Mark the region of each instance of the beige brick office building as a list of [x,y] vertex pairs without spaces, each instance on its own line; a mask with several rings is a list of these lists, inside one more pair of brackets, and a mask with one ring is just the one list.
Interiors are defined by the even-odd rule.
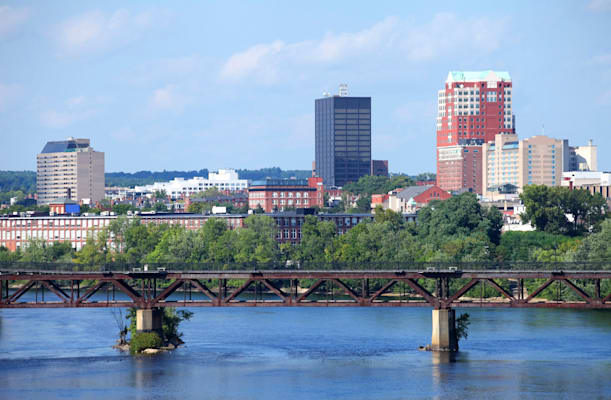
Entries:
[[520,189],[524,186],[532,184],[552,186],[559,186],[562,180],[564,147],[569,145],[565,141],[540,135],[519,141],[516,134],[497,134],[494,139],[483,146],[483,165],[482,172],[484,196],[492,198],[498,187],[509,184],[513,185]]
[[69,138],[63,141],[52,141],[47,143],[41,153],[37,155],[37,183],[38,205],[48,205],[52,200],[60,198],[68,198],[78,202],[89,201],[93,203],[103,200],[105,183],[104,172],[104,153],[96,151],[91,147],[89,139],[79,139]]

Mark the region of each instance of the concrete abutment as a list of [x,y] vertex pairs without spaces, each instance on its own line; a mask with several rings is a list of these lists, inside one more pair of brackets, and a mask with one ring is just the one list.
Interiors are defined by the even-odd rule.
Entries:
[[136,329],[138,333],[143,332],[157,332],[163,339],[163,314],[164,312],[162,308],[151,308],[149,309],[137,309],[136,314]]
[[436,351],[458,351],[458,340],[456,330],[456,325],[455,310],[451,309],[432,309],[432,327],[431,350]]

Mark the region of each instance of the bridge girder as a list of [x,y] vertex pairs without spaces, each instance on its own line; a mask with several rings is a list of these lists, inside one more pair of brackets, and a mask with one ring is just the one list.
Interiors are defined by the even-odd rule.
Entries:
[[[222,307],[249,306],[264,307],[287,306],[328,307],[366,306],[371,307],[431,307],[438,309],[458,307],[570,308],[611,309],[611,293],[600,294],[600,280],[611,279],[611,271],[444,271],[440,272],[420,271],[331,271],[275,270],[270,271],[233,271],[77,272],[54,272],[14,271],[0,274],[0,308],[127,307],[145,308],[164,307]],[[553,284],[565,285],[576,299],[541,300],[538,296]],[[500,295],[496,298],[468,296],[478,285],[490,287]],[[524,280],[534,281],[529,295],[524,297]],[[518,281],[518,295],[507,286],[507,280]],[[27,292],[36,292],[34,300],[20,301]],[[216,293],[205,284],[213,280],[218,282]],[[227,280],[242,283],[235,287],[227,287]],[[94,298],[106,288],[106,299]],[[594,284],[590,294],[582,282]],[[377,290],[371,295],[368,288],[372,282]],[[298,287],[307,286],[303,280],[308,280],[309,288],[298,291]],[[402,289],[402,293],[387,293],[393,289]],[[183,300],[177,299],[177,291],[182,291]],[[193,293],[200,297],[193,300]]]

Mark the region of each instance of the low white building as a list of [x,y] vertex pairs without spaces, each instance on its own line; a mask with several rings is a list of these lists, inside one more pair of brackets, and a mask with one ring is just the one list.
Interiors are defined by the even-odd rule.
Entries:
[[611,183],[611,172],[593,171],[570,171],[568,172],[563,172],[561,185],[569,187],[577,187],[594,185],[599,186],[609,186]]
[[222,191],[233,191],[246,190],[248,187],[248,180],[243,179],[239,179],[237,172],[232,169],[221,169],[217,172],[210,172],[208,178],[198,177],[194,177],[190,179],[178,178],[168,182],[155,182],[153,185],[139,186],[134,187],[134,192],[139,193],[143,195],[152,194],[158,191],[164,191],[169,196],[173,197],[188,196],[214,187]]

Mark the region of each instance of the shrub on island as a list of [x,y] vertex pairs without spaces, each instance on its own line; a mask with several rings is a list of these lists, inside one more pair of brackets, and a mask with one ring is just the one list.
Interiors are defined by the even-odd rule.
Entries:
[[135,334],[132,338],[130,344],[130,353],[133,354],[139,353],[146,349],[152,348],[157,349],[161,348],[163,344],[161,337],[155,332],[141,332]]

